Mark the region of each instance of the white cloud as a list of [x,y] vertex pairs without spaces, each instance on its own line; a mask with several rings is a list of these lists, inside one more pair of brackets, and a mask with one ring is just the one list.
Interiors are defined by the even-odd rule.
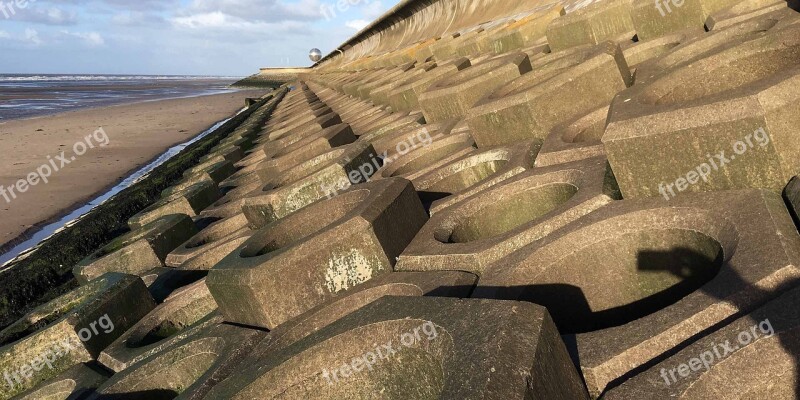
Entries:
[[362,14],[365,19],[372,20],[376,19],[389,9],[384,7],[381,1],[373,1],[366,4],[362,9]]
[[38,32],[36,30],[29,28],[27,28],[24,33],[24,40],[35,45],[39,45],[43,43],[39,36]]
[[77,13],[73,11],[66,11],[60,8],[52,7],[48,8],[38,7],[36,8],[29,8],[24,10],[20,10],[15,17],[16,20],[48,25],[73,25],[78,22]]
[[319,0],[300,0],[293,2],[287,2],[280,0],[194,0],[188,8],[180,11],[179,15],[185,17],[213,13],[220,13],[247,21],[254,22],[265,22],[308,21],[322,18]]
[[4,31],[0,31],[0,38],[4,39],[11,38],[11,36],[8,32]]
[[367,25],[371,22],[363,19],[358,19],[356,20],[350,20],[345,22],[345,26],[346,26],[357,31],[359,31],[367,26]]
[[75,37],[81,39],[88,45],[93,47],[105,45],[105,41],[103,37],[99,33],[95,32],[72,32],[64,30],[66,31],[61,31],[61,33],[68,36]]

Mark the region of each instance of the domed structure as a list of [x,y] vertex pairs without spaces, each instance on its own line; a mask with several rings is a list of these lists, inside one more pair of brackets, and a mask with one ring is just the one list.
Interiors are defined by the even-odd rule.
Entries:
[[322,58],[322,54],[320,50],[316,48],[312,48],[309,53],[309,57],[313,62],[317,62],[318,61]]

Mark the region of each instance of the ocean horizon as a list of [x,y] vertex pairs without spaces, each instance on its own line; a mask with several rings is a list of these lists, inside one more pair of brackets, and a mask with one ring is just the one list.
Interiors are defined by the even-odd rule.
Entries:
[[169,75],[160,75],[82,74],[0,74],[0,122],[11,120],[33,118],[81,109],[148,101],[209,95],[238,90],[228,87],[242,77],[224,76]]

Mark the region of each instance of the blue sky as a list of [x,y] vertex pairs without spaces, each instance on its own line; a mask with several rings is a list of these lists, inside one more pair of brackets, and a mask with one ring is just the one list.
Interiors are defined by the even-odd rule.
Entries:
[[316,47],[326,54],[371,21],[395,4],[398,0],[352,0],[343,8],[332,0],[0,0],[0,73],[95,73],[118,74],[178,74],[244,76],[257,72],[258,67],[275,66],[305,66],[311,64],[307,56],[309,48]]

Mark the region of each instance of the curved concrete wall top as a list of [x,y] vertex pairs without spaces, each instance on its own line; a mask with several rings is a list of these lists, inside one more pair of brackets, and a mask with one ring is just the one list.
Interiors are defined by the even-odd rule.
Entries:
[[[484,23],[511,20],[558,3],[566,3],[562,1],[542,0],[521,1],[517,0],[404,0],[345,42],[314,65],[321,66],[334,61],[347,62],[359,59],[366,56],[379,54],[405,47],[424,40],[471,29]],[[567,11],[590,4],[593,0],[572,1],[570,5],[564,4]]]

